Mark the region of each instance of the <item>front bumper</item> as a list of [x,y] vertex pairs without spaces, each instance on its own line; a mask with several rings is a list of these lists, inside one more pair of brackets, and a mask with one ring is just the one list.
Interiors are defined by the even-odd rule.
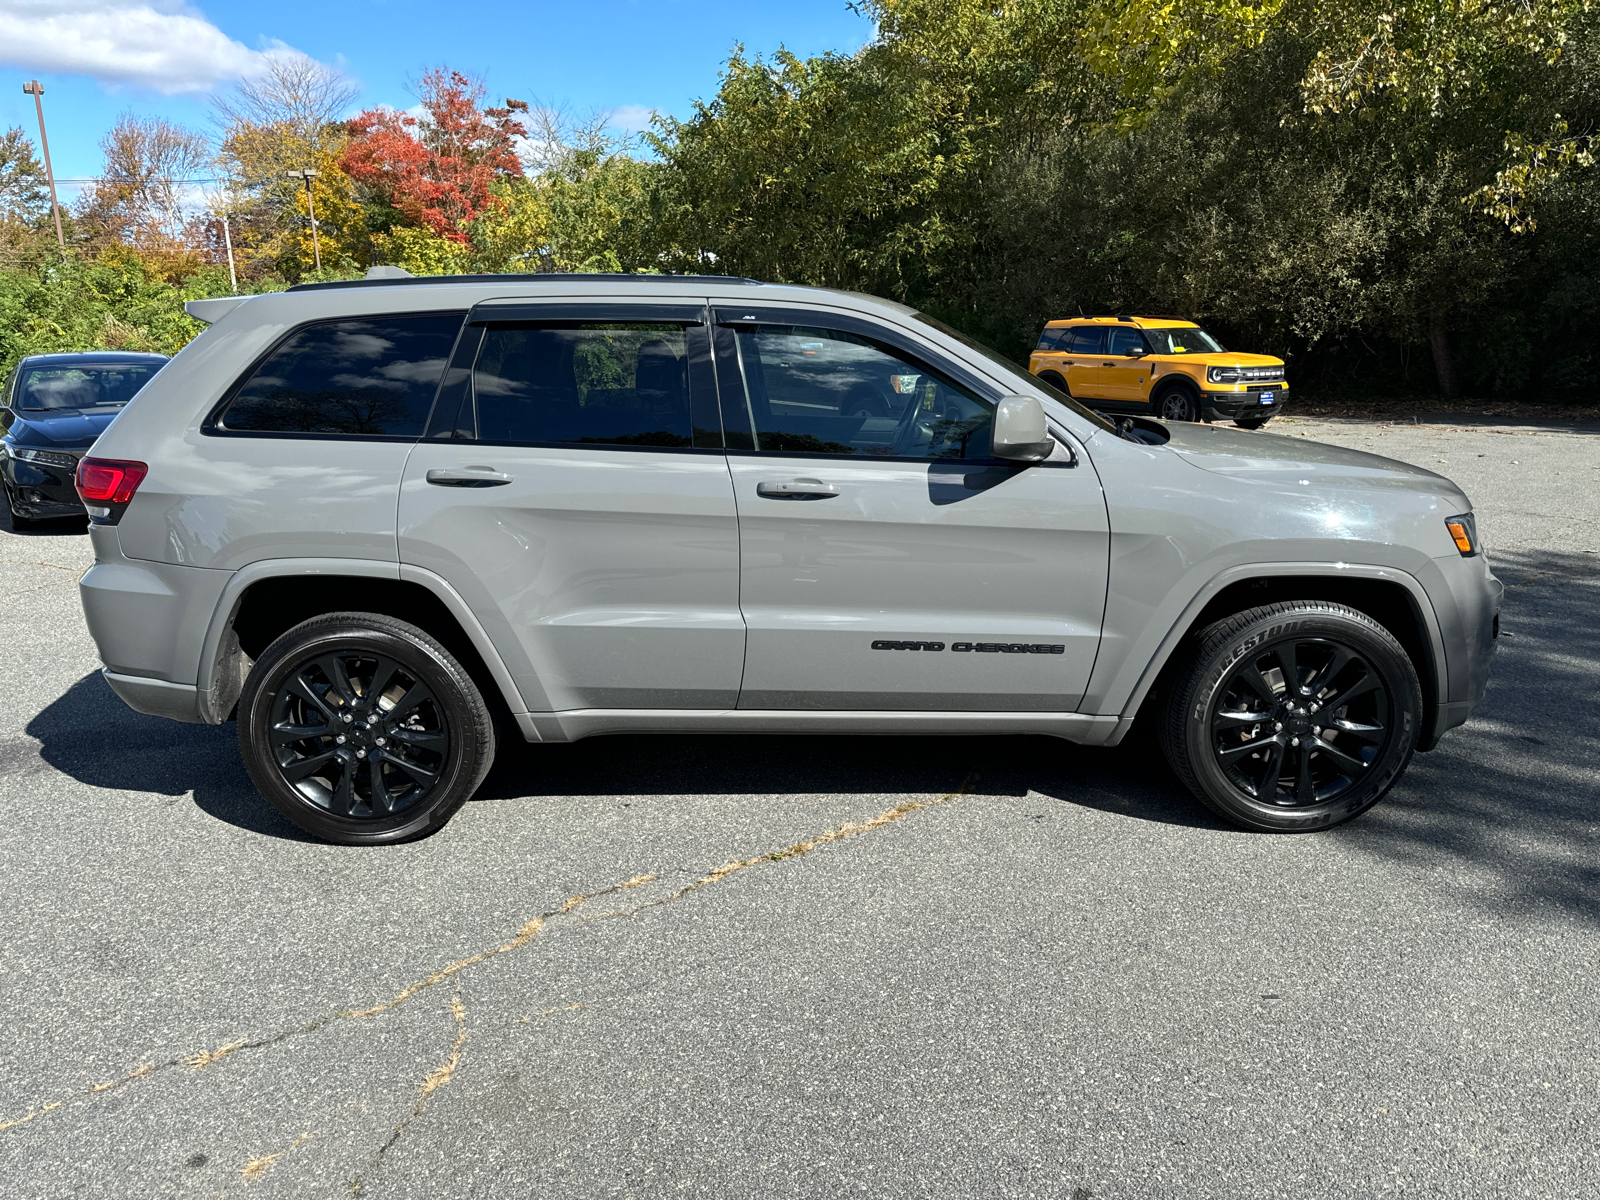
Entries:
[[1465,723],[1486,694],[1491,666],[1496,649],[1504,587],[1492,573],[1483,554],[1465,558],[1452,556],[1435,560],[1445,584],[1444,593],[1432,595],[1435,611],[1439,615],[1447,665],[1448,691],[1438,704],[1432,728],[1424,730],[1418,749],[1431,750],[1444,733]]
[[[1207,391],[1202,393],[1202,410],[1205,417],[1212,420],[1266,420],[1282,412],[1288,400],[1288,388],[1282,385],[1274,385],[1247,390]],[[1270,403],[1263,403],[1263,394],[1273,398]]]
[[19,516],[27,518],[86,517],[86,510],[76,490],[75,479],[77,463],[87,450],[61,451],[51,450],[50,454],[61,461],[41,462],[16,458],[10,453],[0,454],[0,474],[14,510]]

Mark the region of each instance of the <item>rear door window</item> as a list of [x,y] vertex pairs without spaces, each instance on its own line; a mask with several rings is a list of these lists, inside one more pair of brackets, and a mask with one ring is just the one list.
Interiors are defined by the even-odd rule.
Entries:
[[[472,374],[478,440],[509,443],[670,448],[721,447],[721,431],[714,414],[696,424],[691,397],[690,338],[697,335],[703,345],[705,327],[671,323],[567,322],[486,329]],[[698,408],[715,403],[708,394]]]
[[419,438],[464,315],[457,312],[382,316],[317,323],[297,330],[275,349],[242,384],[215,421],[216,429],[228,432]]
[[1065,354],[1096,355],[1104,353],[1105,328],[1097,326],[1071,327],[1068,332],[1069,336],[1064,341],[1060,348]]

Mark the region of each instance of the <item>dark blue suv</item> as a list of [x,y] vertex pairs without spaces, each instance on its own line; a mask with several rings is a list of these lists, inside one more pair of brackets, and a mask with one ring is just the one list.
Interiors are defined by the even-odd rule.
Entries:
[[39,520],[86,515],[73,481],[78,462],[119,411],[169,360],[158,354],[107,351],[37,355],[24,358],[0,388],[0,426],[5,431],[0,443],[0,472],[13,529],[27,529]]

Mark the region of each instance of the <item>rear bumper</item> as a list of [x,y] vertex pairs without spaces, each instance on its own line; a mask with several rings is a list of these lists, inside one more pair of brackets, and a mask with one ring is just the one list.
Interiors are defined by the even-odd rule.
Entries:
[[107,669],[103,674],[115,693],[138,711],[188,721],[200,720],[197,689],[202,643],[231,572],[124,558],[120,551],[116,527],[90,526],[97,562],[78,582],[86,623]]
[[101,674],[116,695],[137,712],[192,723],[202,723],[198,702],[198,692],[196,686],[127,675],[103,669]]

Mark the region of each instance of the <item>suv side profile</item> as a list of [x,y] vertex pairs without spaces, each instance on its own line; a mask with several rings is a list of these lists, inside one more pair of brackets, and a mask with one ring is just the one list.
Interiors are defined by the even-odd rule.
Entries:
[[1288,395],[1284,360],[1273,356],[1225,351],[1215,338],[1193,322],[1176,318],[1115,316],[1052,321],[1044,328],[1028,368],[1053,386],[1101,411],[1149,413],[1165,420],[1191,421],[1229,419],[1242,428],[1257,429],[1284,409]]
[[501,738],[557,742],[616,732],[1039,733],[1089,745],[1116,745],[1142,713],[1152,720],[1177,775],[1216,812],[1258,831],[1326,829],[1377,803],[1412,757],[1468,718],[1485,689],[1501,592],[1480,552],[1468,499],[1444,477],[1368,454],[1207,426],[1107,421],[980,345],[912,309],[873,297],[730,278],[553,275],[373,279],[189,304],[209,324],[114,421],[78,469],[97,560],[79,586],[108,684],[135,710],[193,722],[237,721],[241,755],[266,800],[310,833],[345,844],[391,843],[437,830],[482,781]]

